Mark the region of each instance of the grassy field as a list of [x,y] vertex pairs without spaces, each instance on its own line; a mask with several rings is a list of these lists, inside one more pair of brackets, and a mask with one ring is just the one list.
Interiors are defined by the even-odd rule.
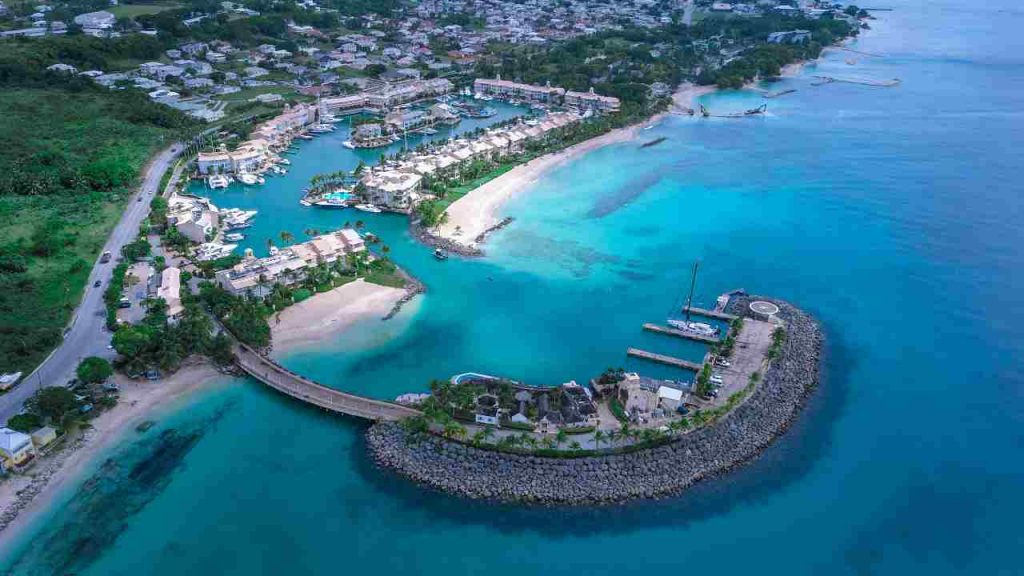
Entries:
[[151,4],[122,4],[105,8],[110,12],[119,18],[124,17],[133,19],[138,16],[154,14],[168,10],[179,8],[182,6],[176,3],[155,3]]
[[15,370],[29,371],[55,346],[83,292],[91,268],[105,240],[119,216],[139,172],[152,153],[169,141],[171,132],[133,117],[133,108],[103,92],[84,91],[70,94],[58,89],[11,89],[0,90],[0,176],[6,180],[0,188],[0,372]]

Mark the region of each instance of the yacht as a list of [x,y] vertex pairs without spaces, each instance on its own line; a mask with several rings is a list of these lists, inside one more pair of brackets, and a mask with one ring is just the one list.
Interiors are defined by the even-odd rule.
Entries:
[[373,213],[379,213],[383,211],[381,209],[371,204],[358,204],[354,206],[354,208],[361,211]]
[[195,254],[197,260],[202,261],[214,260],[220,258],[225,257],[231,254],[237,246],[237,244],[224,244],[216,242],[210,242],[199,246],[196,250]]
[[666,322],[672,327],[684,332],[697,336],[710,338],[719,336],[720,331],[718,328],[706,323],[693,321],[690,318],[690,313],[697,274],[699,267],[699,261],[696,261],[693,266],[691,278],[691,285],[684,309],[685,313],[685,319],[681,320],[675,319],[668,319]]
[[286,166],[291,164],[290,160],[286,158],[282,158],[279,163]]
[[354,144],[352,140],[347,140],[342,143],[342,146],[353,150],[357,148],[355,144]]
[[314,203],[317,207],[339,208],[344,208],[349,206],[348,201],[344,199],[338,198],[325,198]]
[[300,200],[300,205],[305,206],[312,206],[313,204],[309,201],[304,198]]
[[256,185],[258,182],[258,178],[255,174],[247,173],[242,173],[237,176],[239,181],[246,185]]
[[222,175],[213,175],[208,178],[207,181],[208,186],[212,189],[227,188],[230,182],[226,176]]
[[240,233],[229,233],[224,236],[225,240],[232,242],[237,242],[242,240],[246,237]]
[[440,248],[436,248],[433,254],[434,258],[441,261],[449,259],[448,253],[444,250]]
[[666,322],[674,328],[697,336],[710,337],[715,337],[719,335],[720,331],[718,328],[706,323],[683,320],[670,319]]

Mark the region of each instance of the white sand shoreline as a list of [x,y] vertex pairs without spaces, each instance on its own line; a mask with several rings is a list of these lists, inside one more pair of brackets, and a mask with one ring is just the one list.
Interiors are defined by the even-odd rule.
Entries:
[[[511,170],[473,190],[452,204],[448,209],[448,222],[437,230],[437,235],[447,240],[472,248],[478,248],[477,237],[500,223],[499,211],[508,200],[525,190],[550,171],[585,154],[608,145],[635,140],[642,126],[658,123],[672,112],[663,112],[636,124],[618,129],[574,145],[566,149],[536,158]],[[677,109],[692,109],[699,97],[715,90],[715,86],[699,86],[685,83],[673,95],[673,106]]]
[[311,346],[324,338],[340,333],[357,322],[375,316],[382,319],[407,293],[406,289],[388,287],[370,283],[361,278],[331,290],[315,295],[301,302],[288,307],[270,319],[273,346],[275,353]]
[[56,498],[67,488],[74,485],[91,464],[95,463],[100,455],[134,430],[141,423],[156,416],[159,411],[205,387],[212,381],[223,376],[206,359],[195,357],[188,360],[176,373],[165,379],[153,382],[131,380],[119,374],[113,377],[122,389],[118,405],[91,421],[92,429],[86,431],[78,438],[65,440],[69,444],[40,459],[23,475],[15,475],[0,484],[0,519],[12,514],[5,527],[0,520],[0,532],[3,536],[0,552],[7,553],[6,547],[15,542],[36,516],[50,508]]

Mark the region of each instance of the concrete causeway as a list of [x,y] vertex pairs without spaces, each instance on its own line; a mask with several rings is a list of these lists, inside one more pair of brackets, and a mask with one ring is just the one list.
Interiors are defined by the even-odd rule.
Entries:
[[240,342],[234,348],[236,363],[241,369],[254,378],[276,390],[301,401],[338,413],[374,421],[396,421],[421,414],[419,410],[391,402],[369,398],[337,390],[320,384],[285,368]]

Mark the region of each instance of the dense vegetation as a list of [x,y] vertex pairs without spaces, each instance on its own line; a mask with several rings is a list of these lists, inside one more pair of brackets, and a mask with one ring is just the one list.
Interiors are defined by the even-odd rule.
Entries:
[[0,55],[0,191],[0,354],[2,371],[33,369],[60,340],[61,332],[80,299],[92,265],[118,217],[144,163],[154,150],[170,142],[178,130],[191,128],[191,123],[177,111],[154,104],[135,91],[108,91],[85,80],[45,71],[45,66],[60,60],[82,66],[106,65],[123,58],[144,56],[151,45],[145,37],[113,41],[74,37],[5,42]]

